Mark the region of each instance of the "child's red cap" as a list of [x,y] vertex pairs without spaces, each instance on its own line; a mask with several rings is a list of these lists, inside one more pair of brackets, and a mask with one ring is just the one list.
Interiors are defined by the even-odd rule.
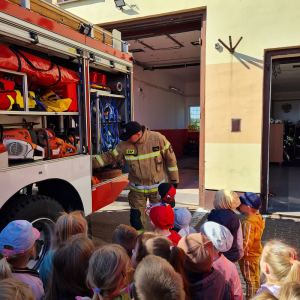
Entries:
[[169,205],[157,205],[159,206],[154,206],[151,210],[149,216],[153,224],[157,227],[161,229],[169,229],[173,227],[174,226],[175,216],[172,207]]

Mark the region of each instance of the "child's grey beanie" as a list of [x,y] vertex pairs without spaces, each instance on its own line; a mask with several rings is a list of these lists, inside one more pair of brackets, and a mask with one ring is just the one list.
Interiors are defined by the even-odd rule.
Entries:
[[177,207],[172,210],[174,210],[175,218],[174,227],[178,229],[184,228],[189,225],[189,224],[191,220],[191,214],[186,208],[182,207]]

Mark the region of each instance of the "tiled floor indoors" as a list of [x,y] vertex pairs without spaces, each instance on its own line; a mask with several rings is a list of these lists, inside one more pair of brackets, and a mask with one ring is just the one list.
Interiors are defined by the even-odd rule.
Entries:
[[270,164],[269,175],[269,181],[272,188],[276,195],[275,197],[269,197],[269,207],[268,211],[274,213],[282,212],[287,214],[290,213],[293,215],[300,215],[300,167],[284,166],[280,166],[277,164]]

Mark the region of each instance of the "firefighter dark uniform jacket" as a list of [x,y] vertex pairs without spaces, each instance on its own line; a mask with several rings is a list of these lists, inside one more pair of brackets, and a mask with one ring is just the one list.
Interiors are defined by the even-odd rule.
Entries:
[[179,181],[178,171],[176,157],[172,148],[172,147],[166,138],[161,133],[150,131],[148,127],[143,127],[143,134],[140,140],[133,144],[127,141],[121,141],[113,151],[108,152],[98,155],[93,156],[92,164],[94,169],[125,159],[129,167],[129,173],[130,189],[137,192],[146,193],[151,193],[156,192],[159,184],[167,181],[171,183],[177,184]]

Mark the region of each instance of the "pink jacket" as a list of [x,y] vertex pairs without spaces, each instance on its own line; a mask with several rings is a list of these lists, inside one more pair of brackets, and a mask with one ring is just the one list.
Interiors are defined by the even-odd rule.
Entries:
[[214,268],[224,275],[225,279],[231,284],[231,289],[235,300],[243,300],[243,292],[238,272],[236,267],[235,264],[230,261],[222,254],[221,254],[219,258],[214,258],[213,267]]

